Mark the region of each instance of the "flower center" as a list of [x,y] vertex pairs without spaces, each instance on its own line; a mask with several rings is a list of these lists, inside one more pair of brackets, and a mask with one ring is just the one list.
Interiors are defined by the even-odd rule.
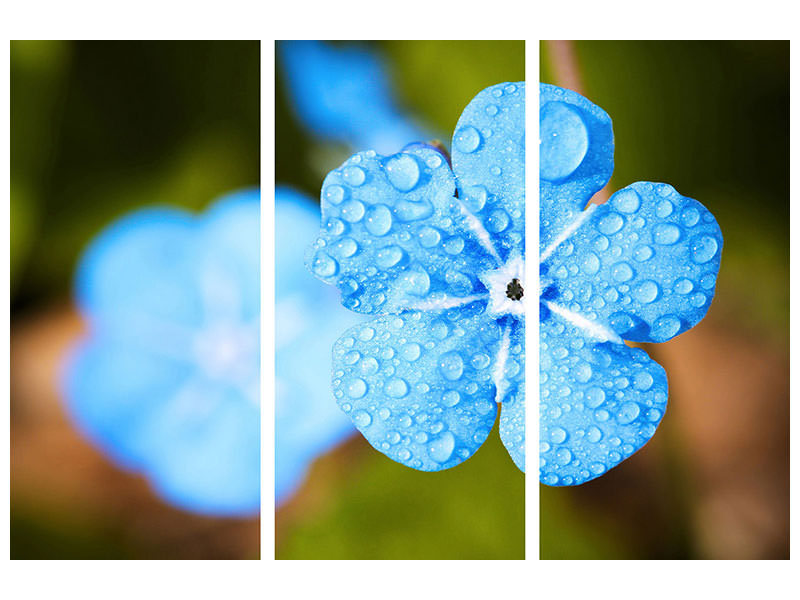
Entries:
[[506,296],[511,299],[515,301],[520,301],[524,294],[524,290],[518,278],[514,278],[507,286],[506,291]]
[[524,280],[525,270],[524,261],[520,255],[512,255],[504,265],[499,268],[479,274],[479,278],[486,287],[489,293],[488,312],[498,316],[508,314],[520,317],[524,314],[524,305],[522,301],[524,294]]

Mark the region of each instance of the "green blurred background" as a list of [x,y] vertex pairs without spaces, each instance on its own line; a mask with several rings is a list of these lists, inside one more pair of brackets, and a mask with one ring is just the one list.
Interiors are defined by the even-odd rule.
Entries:
[[541,43],[541,81],[577,90],[609,113],[614,124],[616,169],[607,190],[612,192],[635,181],[663,181],[706,205],[718,219],[725,240],[716,295],[708,316],[699,326],[666,344],[645,346],[650,355],[665,367],[670,381],[670,406],[654,439],[632,458],[599,479],[576,488],[551,488],[541,485],[541,558],[789,558],[789,362],[789,43],[740,41],[704,42],[662,42],[558,41]]
[[81,335],[83,326],[70,302],[70,285],[79,252],[96,233],[122,214],[145,205],[168,204],[199,210],[225,192],[258,184],[260,164],[260,47],[258,42],[107,42],[11,41],[11,326],[11,557],[16,558],[227,558],[259,556],[259,520],[226,520],[197,517],[170,508],[153,496],[143,479],[120,472],[78,436],[63,413],[56,379],[64,350]]
[[[416,472],[383,456],[358,435],[315,463],[302,490],[276,514],[276,557],[286,559],[524,559],[524,476],[514,465],[500,441],[496,427],[485,444],[474,456],[456,468],[440,473]],[[399,104],[431,131],[438,131],[449,150],[451,134],[464,107],[480,90],[499,82],[524,80],[524,42],[507,41],[393,41],[369,44],[386,58]],[[317,199],[325,174],[340,165],[351,153],[349,149],[319,143],[304,132],[291,111],[279,65],[276,84],[276,183],[291,185]]]

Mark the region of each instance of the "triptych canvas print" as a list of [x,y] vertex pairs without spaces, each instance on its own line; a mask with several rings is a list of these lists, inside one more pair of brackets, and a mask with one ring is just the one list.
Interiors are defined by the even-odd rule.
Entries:
[[[16,41],[10,44],[10,559],[513,559],[787,559],[789,548],[789,41],[323,41]],[[538,514],[526,513],[526,496],[538,496]],[[526,554],[526,529],[536,524],[537,538]],[[525,62],[532,43],[540,64]]]

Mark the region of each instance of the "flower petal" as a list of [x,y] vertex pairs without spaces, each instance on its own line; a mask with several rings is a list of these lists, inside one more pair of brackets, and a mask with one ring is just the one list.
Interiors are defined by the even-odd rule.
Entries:
[[516,387],[513,392],[508,394],[501,407],[500,428],[500,436],[510,456],[519,469],[525,472],[525,389],[523,383]]
[[550,244],[586,206],[592,196],[607,183],[613,170],[613,136],[611,119],[603,110],[575,92],[546,84],[540,84],[540,172],[540,252]]
[[443,156],[431,147],[415,147],[389,157],[382,157],[372,151],[356,154],[326,177],[322,191],[322,229],[320,236],[308,252],[306,264],[320,280],[340,288],[343,306],[355,311],[369,314],[398,312],[404,309],[428,310],[467,303],[487,292],[475,274],[495,266],[496,260],[462,227],[463,215],[456,199],[453,175]]
[[481,91],[465,108],[457,124],[452,141],[452,161],[458,187],[459,200],[475,218],[471,220],[476,231],[478,224],[488,234],[500,262],[505,262],[512,251],[524,251],[525,155],[525,82],[499,84]]
[[713,215],[698,201],[679,195],[670,185],[639,182],[619,191],[606,204],[586,211],[588,215],[570,237],[564,239],[545,262],[546,274],[558,290],[558,296],[552,299],[553,303],[606,327],[622,338],[642,342],[663,342],[693,327],[705,316],[713,297],[722,249],[722,235]]
[[578,485],[601,475],[641,448],[653,435],[666,409],[667,395],[667,379],[663,368],[648,357],[643,350],[612,342],[600,342],[583,336],[581,331],[552,316],[540,324],[540,481],[549,485]]
[[503,335],[503,324],[486,316],[479,302],[465,308],[452,309],[438,313],[412,312],[381,317],[350,329],[335,343],[333,353],[333,390],[339,405],[373,446],[397,462],[423,471],[437,471],[455,466],[470,457],[489,435],[497,413],[496,388],[493,378]]

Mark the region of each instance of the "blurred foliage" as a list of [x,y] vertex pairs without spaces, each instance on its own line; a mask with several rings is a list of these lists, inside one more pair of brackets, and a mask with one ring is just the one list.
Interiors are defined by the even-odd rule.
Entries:
[[68,290],[74,264],[81,249],[94,234],[122,213],[145,204],[169,204],[199,209],[222,193],[259,182],[260,104],[259,42],[47,42],[29,41],[11,43],[11,172],[13,307],[40,304]]
[[[707,320],[698,329],[666,344],[646,347],[653,358],[666,366],[670,381],[670,408],[654,439],[641,452],[605,476],[577,488],[541,487],[541,558],[778,558],[788,551],[788,510],[788,498],[771,490],[782,490],[788,479],[788,454],[783,445],[786,422],[750,422],[742,406],[763,417],[787,410],[789,313],[789,42],[705,42],[581,41],[570,43],[577,63],[560,62],[551,42],[541,42],[541,81],[560,85],[574,77],[583,84],[580,92],[611,115],[615,137],[615,170],[608,191],[613,192],[635,181],[665,182],[706,205],[716,215],[725,239],[716,295]],[[678,348],[699,348],[724,370],[715,373],[669,367],[682,364]],[[729,507],[732,522],[741,523],[733,534],[715,528],[707,517],[721,506]],[[744,355],[758,358],[751,371],[728,366],[728,361]],[[728,389],[700,392],[708,379],[728,381]],[[737,479],[723,457],[730,454],[742,475]],[[726,539],[736,540],[738,547],[723,548]],[[707,404],[690,413],[689,403]],[[769,485],[756,476],[769,473]],[[753,396],[750,386],[764,391]],[[700,414],[706,421],[690,420]]]
[[474,456],[457,467],[438,473],[426,473],[413,470],[390,460],[372,448],[360,437],[353,441],[356,452],[338,452],[327,458],[323,458],[311,474],[309,485],[313,486],[315,478],[323,479],[326,461],[348,459],[349,470],[339,473],[329,495],[317,510],[293,524],[286,540],[278,544],[276,557],[280,559],[519,559],[524,557],[524,476],[509,458],[495,428],[488,440]]
[[[277,514],[279,536],[276,552],[278,558],[329,558],[342,559],[385,558],[408,559],[508,559],[524,557],[524,475],[518,471],[500,442],[496,430],[477,454],[456,468],[438,473],[418,472],[390,461],[359,437],[348,446],[317,462],[298,498]],[[448,149],[455,124],[465,106],[482,89],[498,82],[524,80],[524,42],[427,41],[370,43],[375,50],[384,53],[401,103],[418,121],[439,134]],[[323,177],[351,155],[349,149],[320,145],[302,131],[289,107],[279,69],[276,84],[276,183],[290,185],[318,199]],[[306,504],[308,497],[318,500]]]

